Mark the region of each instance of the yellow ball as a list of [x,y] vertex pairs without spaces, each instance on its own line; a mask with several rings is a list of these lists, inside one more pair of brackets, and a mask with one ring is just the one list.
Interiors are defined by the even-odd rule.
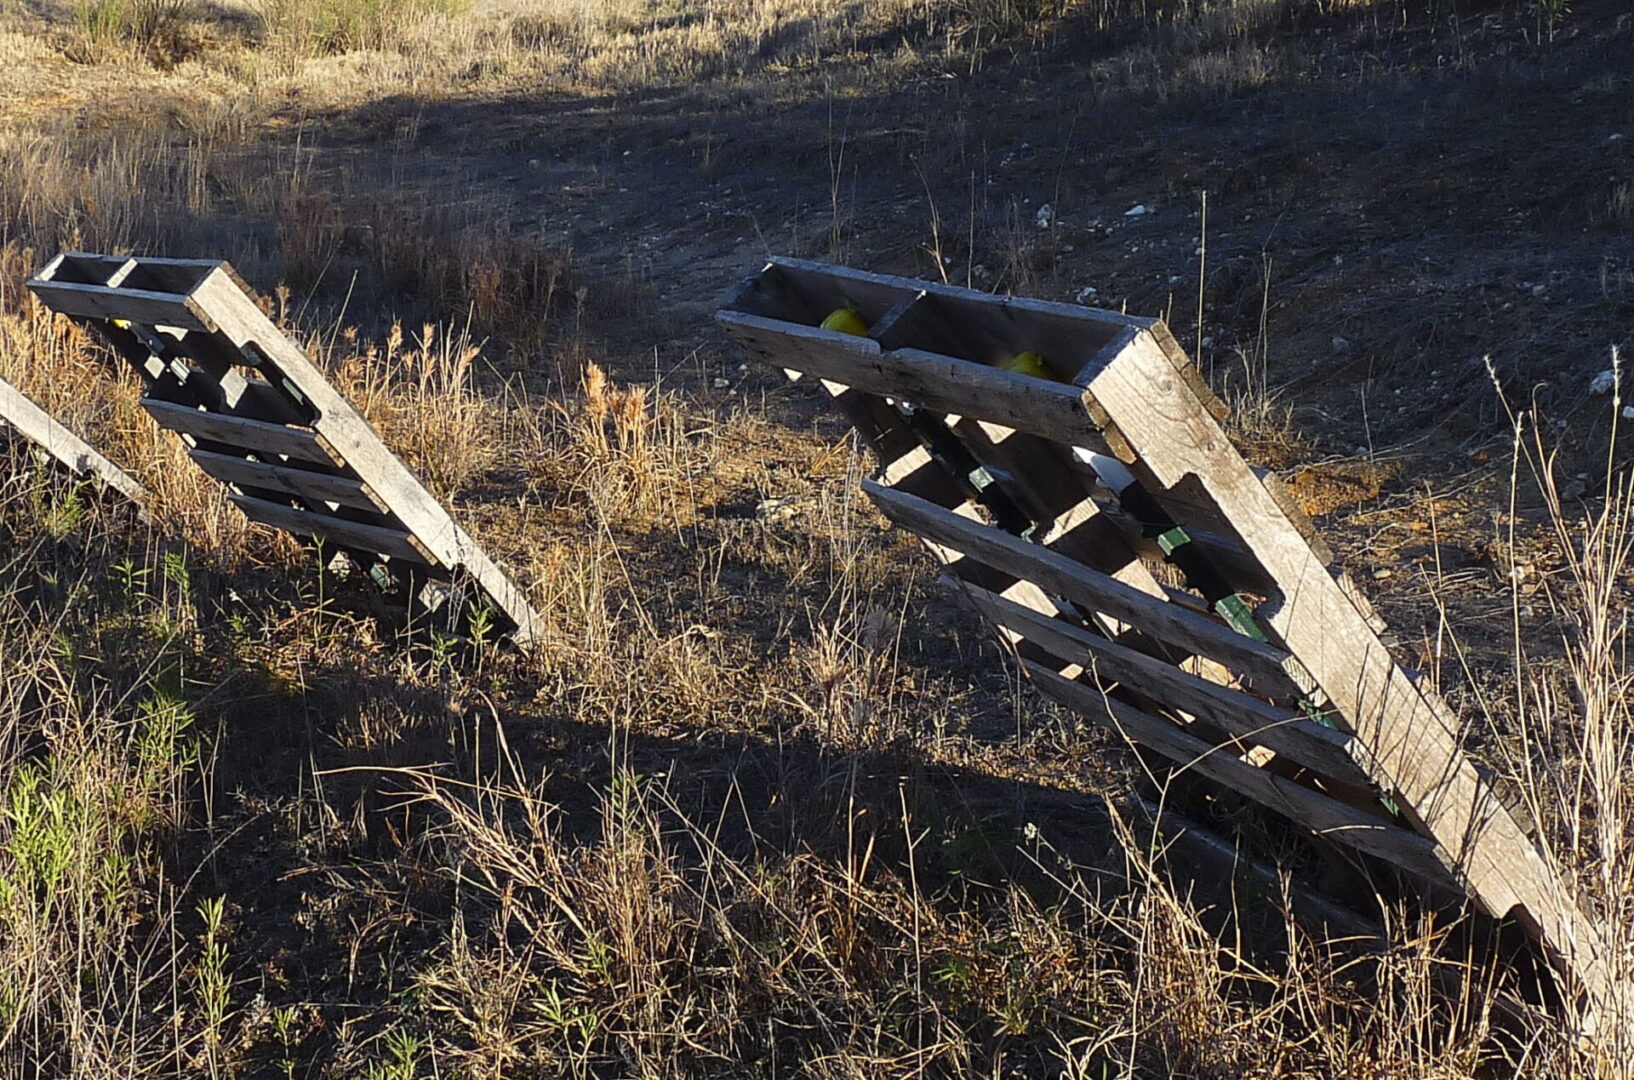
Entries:
[[820,324],[821,329],[859,336],[866,336],[869,329],[868,325],[854,309],[846,308],[839,308],[830,313]]
[[1042,355],[1033,351],[1025,351],[1001,361],[1000,366],[1003,370],[1034,377],[1058,381],[1058,377],[1049,366]]

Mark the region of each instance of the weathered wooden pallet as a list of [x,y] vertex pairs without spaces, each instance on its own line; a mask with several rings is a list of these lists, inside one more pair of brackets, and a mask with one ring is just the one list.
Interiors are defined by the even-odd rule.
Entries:
[[[1370,875],[1465,894],[1493,917],[1520,919],[1571,984],[1599,1007],[1624,996],[1611,979],[1605,935],[1461,748],[1458,721],[1438,696],[1395,662],[1379,635],[1383,625],[1273,478],[1250,469],[1222,430],[1223,408],[1160,321],[777,258],[736,289],[716,318],[753,354],[822,386],[880,460],[879,472],[863,488],[888,519],[921,537],[958,586],[1009,643],[1037,688],[1144,749],[1277,811]],[[1053,377],[1010,370],[1006,364],[1025,350],[1041,354]],[[856,312],[867,336],[820,327],[839,308]]]
[[135,480],[95,450],[6,380],[0,378],[0,420],[36,445],[77,477],[93,477],[140,507],[147,494]]
[[146,382],[142,406],[163,427],[183,437],[198,468],[233,488],[232,500],[252,520],[342,549],[372,575],[452,583],[442,594],[477,588],[463,612],[490,606],[498,629],[525,646],[541,633],[541,622],[523,593],[481,549],[295,344],[273,324],[229,265],[219,261],[118,257],[65,252],[48,263],[27,285],[49,307],[94,327]]

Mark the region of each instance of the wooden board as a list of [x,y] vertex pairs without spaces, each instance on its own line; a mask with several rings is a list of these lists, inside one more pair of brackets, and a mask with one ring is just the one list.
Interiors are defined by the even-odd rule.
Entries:
[[189,452],[190,458],[214,478],[242,487],[278,492],[321,503],[330,503],[370,511],[385,509],[361,481],[328,472],[273,465],[241,457],[194,449]]
[[275,502],[235,493],[228,496],[251,520],[305,537],[329,541],[352,550],[381,553],[417,564],[430,565],[430,561],[422,550],[416,546],[411,535],[401,530],[349,521],[332,515],[311,512]]
[[973,603],[994,624],[1038,644],[1060,659],[1082,665],[1101,681],[1123,683],[1143,696],[1180,712],[1207,721],[1238,738],[1239,755],[1254,745],[1263,746],[1346,786],[1368,783],[1353,756],[1358,750],[1354,739],[1291,710],[1274,708],[1251,695],[1225,687],[1119,645],[1059,619],[1055,619],[974,586],[964,586]]
[[1318,835],[1381,858],[1441,886],[1456,888],[1455,880],[1440,859],[1433,841],[1385,822],[1375,816],[1242,761],[1225,749],[1188,735],[1184,729],[1106,696],[1094,687],[1066,678],[1040,665],[1025,660],[1022,664],[1040,690],[1059,702],[1190,769],[1210,777],[1313,830]]
[[1028,543],[999,530],[951,513],[925,500],[866,480],[862,489],[888,518],[917,535],[931,539],[1013,575],[1037,582],[1050,592],[1112,616],[1184,649],[1190,655],[1202,655],[1245,671],[1267,696],[1297,695],[1300,691],[1292,679],[1302,671],[1291,666],[1287,651],[1248,638],[1215,619],[1165,598],[1154,597],[1038,544]]
[[168,402],[145,398],[141,402],[142,407],[162,427],[191,437],[196,441],[216,443],[270,455],[288,457],[316,463],[335,464],[338,460],[322,444],[314,431],[235,416],[225,416]]
[[146,500],[146,492],[122,470],[109,461],[8,382],[0,378],[0,420],[34,443],[76,476],[92,476],[140,506]]
[[[717,319],[749,352],[795,375],[816,375],[856,422],[907,404],[919,430],[936,421],[985,467],[990,489],[975,497],[947,458],[867,433],[881,466],[866,492],[891,521],[921,537],[1005,638],[1032,651],[1022,655],[1038,685],[1082,711],[1120,716],[1134,741],[1173,758],[1208,751],[1210,779],[1273,807],[1315,835],[1344,842],[1421,879],[1456,885],[1488,913],[1527,925],[1569,985],[1599,1007],[1626,1007],[1625,989],[1611,982],[1604,923],[1586,911],[1466,755],[1451,710],[1396,662],[1380,635],[1383,624],[1273,477],[1250,468],[1220,426],[1226,413],[1162,322],[797,261],[775,260],[736,291]],[[1101,511],[1078,544],[1061,545],[1055,515],[1081,487]],[[864,296],[868,338],[819,330],[824,304]],[[1346,806],[1275,773],[1289,758],[1316,772],[1325,791],[1347,788],[1362,795]],[[1069,661],[1133,690],[1156,709],[1117,700],[1109,708]],[[1137,629],[1176,654],[1157,659],[1108,639],[1112,622]],[[1001,370],[1005,357],[1040,350],[1058,378],[1047,379]],[[1349,820],[1329,802],[1370,819],[1355,837],[1331,836]],[[1121,463],[1128,482],[1107,483],[1096,474],[1108,462]],[[1122,570],[1130,551],[1148,561],[1152,574]],[[1190,718],[1228,733],[1218,748]],[[1004,450],[1003,431],[1023,432],[1026,440]],[[977,578],[997,574],[1004,596]],[[1083,455],[1106,455],[1092,469]]]
[[[327,538],[356,551],[470,578],[505,621],[512,641],[526,646],[542,634],[542,623],[524,594],[459,525],[296,345],[272,323],[229,265],[215,260],[148,259],[65,253],[52,260],[27,284],[47,306],[95,326],[144,379],[148,390],[142,405],[160,424],[192,439],[194,460],[213,475],[253,493],[233,497],[255,519],[306,536]],[[271,499],[275,494],[305,503],[304,508]],[[361,510],[380,525],[354,520]]]

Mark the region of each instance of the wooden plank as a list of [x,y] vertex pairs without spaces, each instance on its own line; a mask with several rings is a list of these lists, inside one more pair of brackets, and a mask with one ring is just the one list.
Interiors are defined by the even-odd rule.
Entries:
[[832,267],[795,260],[773,259],[762,271],[744,280],[724,305],[731,310],[815,327],[837,308],[855,309],[866,324],[877,328],[895,311],[921,294],[920,283],[859,271],[834,272]]
[[1358,750],[1354,738],[1312,721],[1294,711],[1276,708],[1248,694],[1222,686],[1048,616],[967,584],[964,591],[989,620],[1033,641],[1057,657],[1094,669],[1103,680],[1118,682],[1152,700],[1202,719],[1241,739],[1265,747],[1336,782],[1352,786],[1366,786],[1366,778],[1353,756]]
[[544,626],[526,596],[492,560],[380,438],[353,406],[333,387],[307,356],[272,323],[224,264],[219,265],[191,294],[228,342],[241,350],[249,348],[266,358],[261,369],[270,381],[282,376],[302,394],[318,416],[312,426],[337,455],[386,504],[420,544],[442,567],[464,569],[514,627],[510,637],[516,644],[526,646],[540,639]]
[[91,475],[139,505],[145,501],[147,494],[133,479],[56,420],[8,382],[0,378],[0,418],[78,476]]
[[1055,552],[950,512],[912,495],[864,480],[864,491],[887,518],[904,528],[1014,576],[1031,580],[1063,598],[1116,618],[1192,654],[1209,657],[1248,677],[1270,697],[1301,692],[1289,668],[1289,653],[1243,635],[1207,615],[1137,589]]
[[382,554],[421,565],[435,565],[414,544],[409,534],[401,530],[355,522],[236,493],[228,496],[251,520],[302,536],[330,541],[343,547]]
[[218,443],[261,453],[277,454],[326,465],[340,464],[340,460],[324,448],[313,431],[239,417],[221,415],[149,398],[143,398],[140,405],[164,428],[186,434],[200,440]]
[[1329,797],[1240,760],[1226,747],[1213,747],[1169,722],[1110,698],[1088,685],[1067,679],[1034,662],[1022,662],[1037,687],[1049,697],[1114,731],[1234,790],[1312,830],[1317,835],[1370,854],[1441,886],[1457,887],[1454,879],[1443,865],[1434,842]]
[[1100,447],[1101,439],[1076,388],[938,354],[909,349],[884,352],[870,339],[733,312],[721,312],[716,317],[750,352],[780,366],[789,367],[869,393],[896,398],[930,410],[987,420],[1073,445]]
[[188,330],[212,331],[215,327],[192,298],[143,290],[56,282],[36,277],[27,283],[28,287],[54,311],[74,317],[111,320],[115,319],[155,326],[170,326]]
[[1612,981],[1605,931],[1579,908],[1576,898],[1462,752],[1458,732],[1442,704],[1410,679],[1234,448],[1220,426],[1178,377],[1159,344],[1144,335],[1084,381],[1090,393],[1132,437],[1143,460],[1165,484],[1196,474],[1235,524],[1245,544],[1279,586],[1281,602],[1264,609],[1273,630],[1302,662],[1373,758],[1374,778],[1441,848],[1449,868],[1466,880],[1470,893],[1488,913],[1501,918],[1519,910],[1560,965],[1602,1009],[1627,1009],[1629,989]]
[[194,448],[188,454],[206,473],[219,480],[240,486],[278,492],[324,503],[331,503],[376,512],[387,509],[373,497],[361,481],[335,474],[281,466]]

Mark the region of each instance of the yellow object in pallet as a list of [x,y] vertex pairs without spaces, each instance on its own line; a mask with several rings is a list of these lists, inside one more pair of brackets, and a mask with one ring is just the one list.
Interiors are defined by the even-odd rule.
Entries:
[[859,336],[867,336],[869,329],[868,325],[853,308],[839,308],[830,313],[819,326],[823,329]]
[[999,366],[1004,370],[1024,375],[1056,381],[1062,381],[1040,353],[1032,351],[1024,351],[1000,362]]

